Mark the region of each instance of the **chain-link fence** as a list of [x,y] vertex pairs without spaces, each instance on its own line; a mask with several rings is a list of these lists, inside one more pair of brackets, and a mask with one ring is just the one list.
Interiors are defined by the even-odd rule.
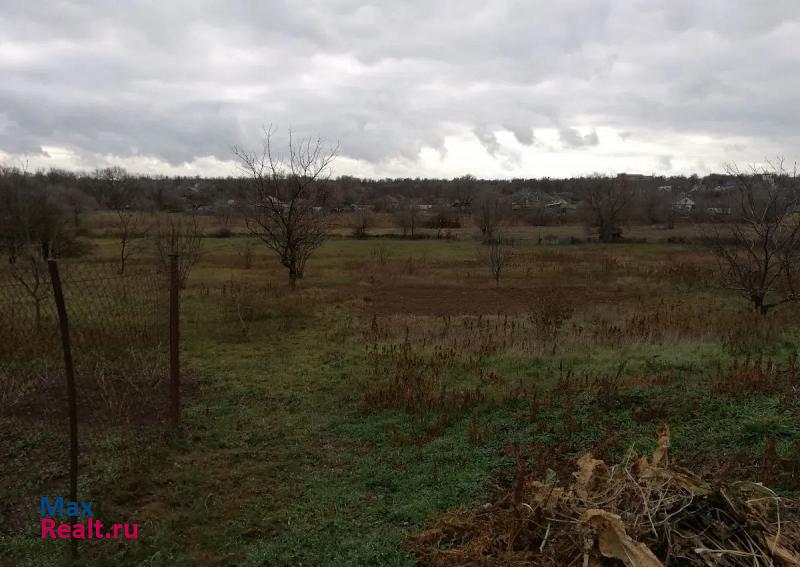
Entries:
[[[150,265],[128,265],[122,274],[117,263],[59,261],[58,266],[69,326],[76,380],[78,409],[82,420],[116,424],[162,420],[169,409],[169,277]],[[43,420],[65,413],[64,396],[64,362],[58,317],[47,261],[19,259],[14,264],[0,267],[0,414],[22,419]]]

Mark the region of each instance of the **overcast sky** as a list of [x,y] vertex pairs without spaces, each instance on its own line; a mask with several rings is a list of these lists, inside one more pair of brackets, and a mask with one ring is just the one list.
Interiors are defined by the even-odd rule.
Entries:
[[334,173],[370,176],[423,176],[534,177],[622,171],[667,174],[718,171],[725,162],[753,163],[782,154],[791,161],[800,157],[800,3],[796,0],[548,0],[520,2],[449,0],[410,0],[367,3],[347,0],[241,1],[165,0],[146,2],[0,0],[0,162],[79,169],[117,163],[139,173],[232,174],[231,145],[257,143],[262,124],[317,135],[342,145]]

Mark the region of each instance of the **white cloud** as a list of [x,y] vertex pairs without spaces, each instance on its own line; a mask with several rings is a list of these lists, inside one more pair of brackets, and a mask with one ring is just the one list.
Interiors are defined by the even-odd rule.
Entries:
[[585,0],[502,2],[412,0],[372,4],[351,0],[192,2],[128,3],[0,1],[0,150],[10,161],[25,156],[33,163],[75,168],[114,160],[141,171],[220,173],[229,163],[232,143],[254,144],[264,122],[340,141],[343,153],[336,170],[359,175],[448,176],[470,172],[480,176],[566,175],[601,170],[689,173],[700,167],[718,169],[725,161],[753,161],[777,154],[800,156],[800,116],[793,110],[800,93],[800,9],[794,0],[689,1]]

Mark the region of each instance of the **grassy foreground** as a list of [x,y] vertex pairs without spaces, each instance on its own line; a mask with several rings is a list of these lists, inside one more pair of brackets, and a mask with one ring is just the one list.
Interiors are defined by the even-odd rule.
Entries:
[[[788,494],[798,489],[796,467],[800,453],[800,410],[791,360],[798,344],[792,307],[765,322],[752,317],[743,305],[713,286],[702,251],[668,244],[540,246],[532,239],[518,247],[516,262],[497,290],[479,256],[480,244],[470,241],[329,241],[311,262],[299,292],[290,295],[272,258],[260,255],[251,269],[243,269],[237,251],[242,239],[208,239],[208,251],[184,295],[184,358],[190,379],[182,432],[173,436],[156,427],[91,432],[80,493],[96,501],[102,517],[139,522],[139,541],[85,545],[83,559],[94,564],[187,565],[411,565],[415,561],[405,545],[406,533],[422,528],[433,515],[458,507],[479,505],[495,485],[506,486],[516,466],[564,477],[579,454],[590,449],[599,457],[617,456],[632,446],[643,452],[653,449],[657,424],[671,425],[674,459],[715,475],[766,481]],[[63,564],[66,546],[36,539],[36,495],[65,493],[58,428],[21,429],[5,424],[2,478],[27,471],[25,483],[13,483],[10,499],[31,511],[30,518],[0,535],[0,561],[15,565]],[[98,241],[97,254],[113,253],[113,241]]]

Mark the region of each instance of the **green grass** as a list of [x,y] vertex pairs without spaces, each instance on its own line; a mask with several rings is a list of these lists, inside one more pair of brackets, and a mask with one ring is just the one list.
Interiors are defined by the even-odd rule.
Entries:
[[[359,270],[378,242],[332,239],[321,249],[301,287],[315,289],[297,310],[280,295],[266,298],[263,316],[247,324],[245,336],[220,293],[200,294],[201,285],[213,288],[231,280],[282,285],[282,271],[260,251],[253,271],[237,268],[235,250],[239,239],[208,239],[207,259],[196,270],[184,300],[183,356],[191,381],[181,433],[173,436],[158,429],[135,432],[133,438],[113,432],[96,436],[83,478],[81,494],[95,500],[103,517],[141,522],[139,542],[96,543],[86,550],[87,563],[157,565],[412,565],[414,560],[404,545],[406,532],[420,528],[437,512],[484,503],[491,485],[502,480],[514,462],[503,449],[513,445],[526,448],[531,467],[550,467],[530,447],[539,442],[564,448],[559,458],[566,463],[610,435],[617,435],[608,456],[619,457],[630,447],[646,453],[655,447],[654,427],[665,420],[673,431],[673,458],[706,465],[738,451],[758,461],[768,435],[776,436],[778,452],[786,458],[800,439],[799,404],[780,405],[776,396],[727,397],[710,392],[708,378],[716,364],[731,357],[717,338],[581,350],[536,357],[503,352],[483,359],[484,368],[496,370],[510,385],[537,381],[543,391],[554,389],[560,364],[578,373],[614,374],[624,361],[624,373],[673,373],[676,381],[663,385],[627,388],[608,400],[587,392],[555,397],[552,405],[531,416],[523,400],[505,400],[503,386],[488,386],[488,400],[474,408],[450,416],[441,431],[426,437],[439,417],[435,412],[410,414],[397,410],[367,411],[360,407],[369,365],[360,336],[349,329],[362,316],[346,301],[330,301],[317,291],[352,285],[363,277]],[[422,258],[446,266],[474,260],[478,244],[471,242],[386,240],[392,258]],[[34,528],[0,536],[0,560],[20,566],[62,563],[65,546],[37,542]],[[4,452],[26,454],[53,440],[34,433],[3,444]],[[611,253],[638,254],[649,259],[680,247],[627,245],[601,249]],[[449,383],[476,384],[476,373],[458,365],[447,373]],[[779,358],[797,350],[796,337],[787,331],[773,350]],[[583,246],[559,248],[589,256],[601,248]],[[467,434],[472,421],[481,435],[476,443]],[[113,242],[103,240],[98,248],[112,254]],[[576,427],[566,427],[563,412],[570,412]]]

